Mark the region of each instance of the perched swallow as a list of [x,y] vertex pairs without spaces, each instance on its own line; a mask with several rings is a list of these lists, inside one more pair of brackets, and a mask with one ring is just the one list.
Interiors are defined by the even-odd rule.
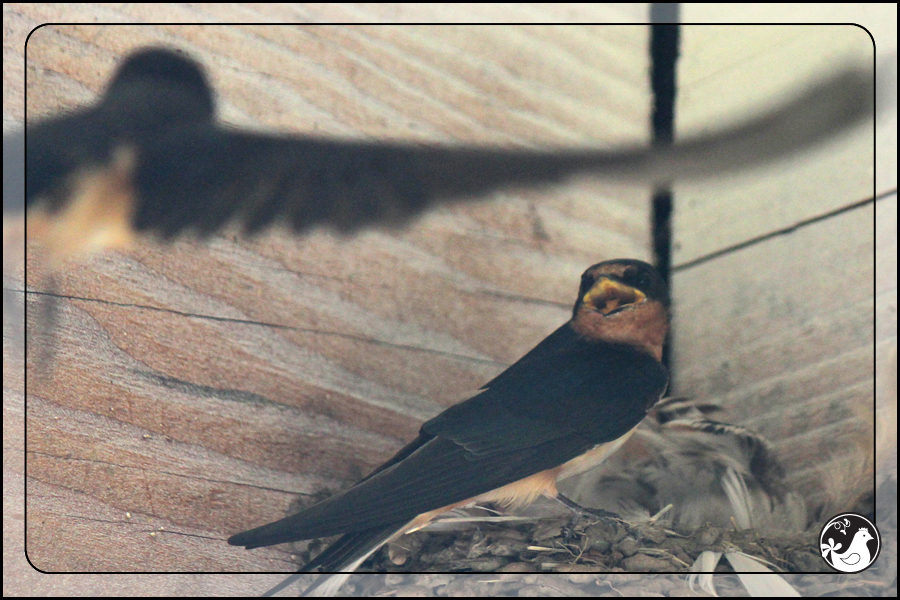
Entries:
[[641,261],[624,259],[601,262],[584,271],[572,318],[468,400],[455,405],[422,425],[419,436],[378,469],[349,489],[292,516],[230,537],[228,543],[252,548],[300,540],[345,534],[302,570],[352,571],[382,544],[402,533],[422,527],[440,513],[476,502],[495,502],[510,506],[528,504],[540,495],[557,496],[556,480],[586,471],[617,449],[659,399],[667,386],[667,373],[660,361],[668,326],[668,292],[664,281],[651,266]]
[[[149,47],[129,55],[116,72],[104,95],[92,106],[27,125],[26,182],[27,236],[42,239],[53,255],[64,257],[87,250],[125,244],[137,234],[150,234],[165,240],[189,231],[203,237],[237,222],[250,234],[279,221],[298,232],[317,226],[329,226],[347,233],[372,224],[403,222],[438,203],[475,198],[500,188],[551,183],[579,173],[620,180],[652,183],[708,176],[772,161],[831,137],[873,116],[874,76],[870,69],[848,67],[810,86],[798,96],[746,122],[680,140],[674,146],[621,148],[607,150],[566,148],[542,150],[356,141],[297,135],[274,135],[233,129],[216,121],[214,96],[202,66],[175,50]],[[22,134],[4,137],[4,217],[21,213],[23,207],[15,157],[22,157]]]
[[786,482],[785,471],[768,441],[758,433],[740,426],[711,419],[709,415],[722,409],[718,405],[691,399],[674,397],[661,400],[613,459],[563,486],[567,496],[583,505],[613,511],[629,520],[642,521],[672,505],[662,518],[678,530],[690,532],[705,524],[728,528],[751,529],[767,532],[803,531],[806,526],[806,506],[801,496],[792,490]]

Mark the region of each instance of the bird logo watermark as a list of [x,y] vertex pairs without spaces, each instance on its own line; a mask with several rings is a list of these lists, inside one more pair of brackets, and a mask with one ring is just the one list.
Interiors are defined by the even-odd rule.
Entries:
[[878,557],[881,547],[881,541],[880,534],[874,524],[864,517],[854,513],[846,513],[834,517],[823,527],[819,538],[821,554],[826,563],[837,571],[848,573],[858,573],[868,568]]

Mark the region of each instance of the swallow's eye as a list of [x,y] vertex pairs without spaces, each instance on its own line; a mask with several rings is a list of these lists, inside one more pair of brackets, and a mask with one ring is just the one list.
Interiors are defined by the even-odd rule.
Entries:
[[636,287],[647,290],[651,283],[649,274],[641,270],[630,268],[623,273],[623,280]]
[[583,296],[593,285],[594,281],[594,277],[586,273],[582,275],[579,296]]

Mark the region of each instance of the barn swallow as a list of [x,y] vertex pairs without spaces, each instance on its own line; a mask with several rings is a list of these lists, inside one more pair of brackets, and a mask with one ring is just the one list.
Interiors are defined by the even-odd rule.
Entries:
[[420,528],[442,512],[477,502],[495,502],[508,506],[524,506],[542,495],[557,497],[556,481],[587,470],[616,450],[662,395],[667,385],[667,371],[661,363],[662,349],[668,328],[668,294],[666,284],[651,266],[639,260],[621,259],[598,263],[584,272],[571,319],[477,393],[423,424],[417,438],[356,485],[293,516],[232,536],[228,544],[251,548],[340,534],[344,535],[302,569],[307,572],[317,568],[325,572],[352,571],[382,544],[405,532]]
[[568,496],[584,505],[614,511],[629,520],[640,522],[672,505],[662,519],[678,530],[692,532],[705,523],[721,527],[773,532],[802,531],[806,525],[806,506],[803,498],[788,486],[785,471],[769,441],[759,433],[741,426],[712,419],[709,415],[723,410],[718,405],[696,399],[675,397],[663,399],[652,408],[648,416],[615,457],[563,486]]
[[138,234],[150,234],[166,241],[188,231],[204,237],[234,223],[253,234],[278,221],[299,232],[321,225],[348,232],[376,224],[403,222],[439,203],[474,199],[501,188],[552,183],[577,174],[650,184],[714,175],[772,161],[831,137],[873,116],[874,77],[871,69],[847,67],[808,87],[797,96],[745,122],[683,139],[671,146],[639,146],[605,150],[569,148],[543,150],[358,141],[300,135],[276,135],[235,129],[216,121],[214,95],[202,66],[177,50],[152,47],[129,54],[115,74],[102,97],[92,106],[29,124],[26,128],[26,194],[22,203],[14,168],[7,169],[7,154],[22,157],[22,133],[4,137],[4,220],[27,209],[27,236],[41,239],[54,257],[65,257],[88,250],[126,244]]

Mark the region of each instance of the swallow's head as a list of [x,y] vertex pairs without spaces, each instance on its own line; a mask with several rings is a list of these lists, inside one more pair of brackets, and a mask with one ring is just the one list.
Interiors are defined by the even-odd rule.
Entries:
[[596,341],[627,344],[648,352],[659,359],[662,353],[662,345],[668,330],[669,295],[666,283],[652,266],[642,261],[630,259],[616,259],[599,263],[587,269],[582,276],[581,285],[573,312],[572,327],[584,337]]
[[129,55],[119,67],[112,79],[101,102],[121,119],[128,116],[158,134],[154,129],[178,123],[212,121],[215,109],[213,94],[203,67],[178,50],[160,47],[150,47]]
[[27,237],[44,241],[51,261],[100,248],[124,245],[134,236],[133,219],[135,207],[134,177],[148,148],[186,127],[193,127],[192,135],[213,123],[214,98],[205,73],[200,65],[176,50],[164,48],[148,48],[129,55],[120,66],[102,98],[95,105],[59,115],[28,126],[26,154],[26,205],[29,210]]

